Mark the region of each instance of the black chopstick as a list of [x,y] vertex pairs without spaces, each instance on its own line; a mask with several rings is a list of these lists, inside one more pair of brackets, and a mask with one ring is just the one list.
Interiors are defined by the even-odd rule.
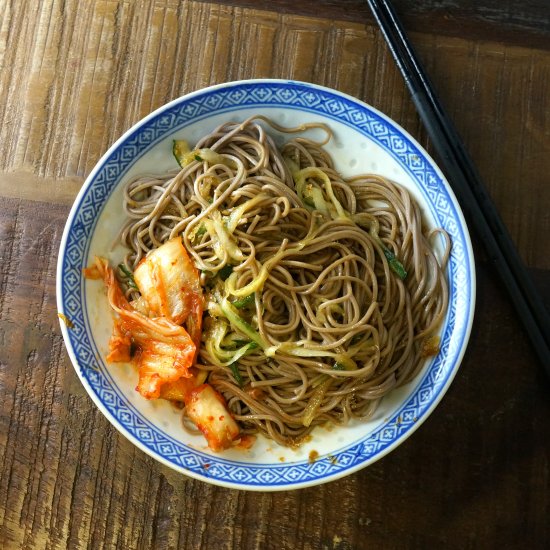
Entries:
[[441,165],[468,221],[483,244],[490,260],[503,282],[533,345],[545,369],[550,377],[550,316],[519,255],[508,232],[486,190],[474,165],[450,119],[442,107],[412,47],[395,12],[388,0],[368,0],[371,9],[408,88],[434,148],[439,156]]

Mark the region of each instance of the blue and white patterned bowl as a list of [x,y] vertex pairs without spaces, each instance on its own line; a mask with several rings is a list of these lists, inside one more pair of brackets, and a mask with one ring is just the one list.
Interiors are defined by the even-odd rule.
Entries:
[[[254,80],[223,84],[192,93],[161,107],[134,126],[111,147],[90,174],[76,200],[67,221],[60,249],[57,278],[58,310],[72,321],[73,328],[61,327],[69,354],[83,385],[102,412],[119,431],[141,449],[168,466],[197,479],[228,487],[255,490],[279,490],[305,487],[337,479],[372,463],[397,447],[427,418],[445,393],[457,371],[466,347],[472,324],[475,296],[475,278],[473,256],[468,231],[456,199],[438,168],[418,143],[397,124],[375,109],[351,97],[333,90],[310,84],[278,80]],[[261,437],[250,451],[232,450],[217,455],[209,451],[202,437],[189,435],[181,427],[180,414],[167,402],[148,402],[134,391],[138,374],[130,367],[105,364],[112,319],[101,283],[82,279],[82,268],[90,264],[95,255],[104,255],[115,261],[122,251],[113,248],[113,240],[123,223],[121,184],[134,174],[144,171],[161,171],[175,167],[170,146],[172,138],[184,138],[192,143],[224,121],[243,120],[254,113],[267,115],[282,125],[293,126],[308,121],[324,121],[334,129],[334,138],[328,147],[336,160],[337,168],[346,175],[375,172],[391,178],[410,189],[422,206],[428,223],[446,229],[454,243],[447,271],[450,284],[450,307],[442,330],[441,353],[429,361],[417,379],[384,398],[374,417],[367,422],[356,422],[346,427],[318,428],[310,441],[297,450],[283,448]]]

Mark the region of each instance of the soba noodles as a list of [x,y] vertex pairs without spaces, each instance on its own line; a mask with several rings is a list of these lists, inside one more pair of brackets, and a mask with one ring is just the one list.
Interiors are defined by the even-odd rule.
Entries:
[[[200,140],[186,158],[183,168],[170,173],[142,175],[129,182],[124,190],[124,209],[128,220],[120,239],[130,251],[125,260],[127,271],[132,271],[145,254],[180,234],[186,249],[200,272],[205,294],[205,317],[197,367],[208,370],[208,382],[223,395],[243,433],[262,433],[284,445],[297,445],[314,427],[328,422],[342,424],[353,418],[369,418],[384,395],[415,377],[428,356],[438,352],[437,333],[447,310],[448,291],[443,268],[451,245],[445,232],[426,228],[418,205],[407,190],[385,178],[371,174],[342,178],[323,146],[331,137],[331,130],[323,124],[309,124],[287,130],[260,116],[245,121],[224,124]],[[279,148],[268,132],[269,126],[280,133],[294,134]],[[303,136],[303,132],[313,128],[327,134],[321,143]],[[444,250],[439,261],[434,251],[434,239],[442,239]],[[127,296],[136,298],[136,291],[127,286]]]

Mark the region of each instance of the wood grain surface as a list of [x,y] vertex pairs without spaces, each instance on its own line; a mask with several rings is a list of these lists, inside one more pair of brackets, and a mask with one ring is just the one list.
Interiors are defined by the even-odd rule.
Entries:
[[[486,267],[478,246],[478,300],[472,338],[462,368],[444,399],[422,428],[397,450],[365,470],[325,486],[283,493],[249,493],[215,487],[187,478],[154,461],[120,436],[91,402],[70,364],[59,330],[55,297],[57,251],[70,206],[85,178],[104,151],[132,124],[167,101],[209,84],[252,77],[296,78],[333,87],[362,99],[390,115],[431,151],[417,114],[382,39],[368,14],[354,23],[335,2],[259,3],[263,10],[242,6],[172,0],[0,1],[0,444],[0,547],[10,549],[107,548],[306,549],[405,548],[547,548],[550,544],[550,389],[496,277]],[[529,32],[540,37],[529,45],[520,41],[505,16],[515,3],[486,3],[501,15],[487,23],[487,36],[479,30],[484,21],[456,3],[447,3],[454,16],[474,21],[475,33],[447,33],[445,25],[416,29],[411,37],[546,301],[550,301],[550,50],[541,41],[550,25],[536,2],[527,2]],[[395,5],[425,14],[438,3],[401,1]]]

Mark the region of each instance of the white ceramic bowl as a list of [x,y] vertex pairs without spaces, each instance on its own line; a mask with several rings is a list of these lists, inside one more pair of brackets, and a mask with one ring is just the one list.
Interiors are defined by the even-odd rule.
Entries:
[[[284,80],[251,80],[218,85],[186,95],[156,110],[125,133],[106,153],[88,177],[71,210],[61,243],[57,276],[58,310],[71,320],[74,328],[61,327],[69,355],[84,386],[101,411],[120,432],[141,449],[163,463],[191,477],[232,488],[266,490],[280,490],[309,486],[340,478],[370,464],[394,449],[418,428],[440,401],[457,371],[468,341],[473,317],[475,294],[474,262],[468,231],[456,199],[438,168],[418,143],[397,124],[375,109],[345,94],[315,85]],[[373,172],[389,177],[407,187],[421,204],[428,223],[445,229],[450,235],[453,245],[447,272],[450,284],[450,307],[442,330],[441,353],[428,361],[416,380],[385,397],[372,419],[342,427],[316,429],[311,440],[295,451],[260,438],[249,451],[231,450],[217,454],[211,452],[201,436],[191,436],[182,429],[180,415],[168,401],[146,401],[135,391],[137,372],[131,367],[105,364],[104,359],[112,326],[112,318],[101,283],[82,278],[82,268],[90,264],[96,254],[116,260],[121,251],[111,246],[122,224],[122,183],[134,174],[144,171],[162,171],[175,167],[170,145],[173,138],[185,138],[191,143],[224,121],[241,120],[258,113],[267,115],[282,125],[291,126],[310,121],[327,122],[334,131],[335,139],[327,146],[343,175]],[[311,452],[318,453],[318,459],[310,461]]]

